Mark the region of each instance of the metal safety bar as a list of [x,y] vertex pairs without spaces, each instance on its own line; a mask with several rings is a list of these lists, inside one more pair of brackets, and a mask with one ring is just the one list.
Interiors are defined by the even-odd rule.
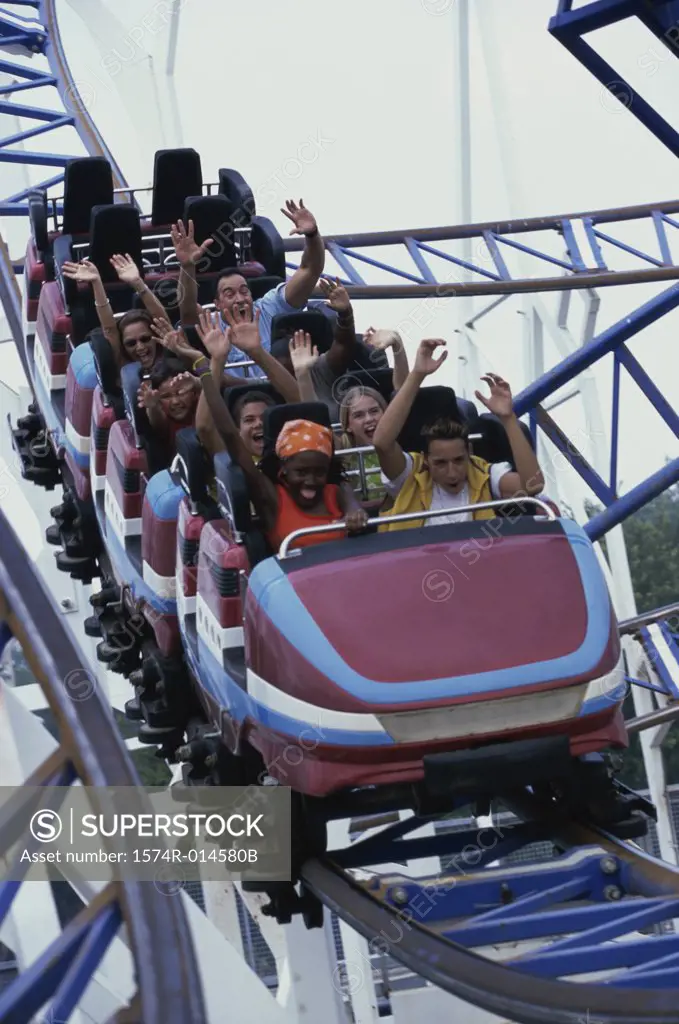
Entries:
[[643,626],[652,624],[679,615],[679,601],[675,603],[643,613],[637,616],[624,620],[619,623],[619,631],[620,635],[628,635],[634,633]]
[[[501,499],[469,505],[386,516],[380,516],[368,519],[365,526],[380,525],[429,519],[451,514],[459,514],[476,511],[480,509],[498,508],[510,505],[524,505],[528,502],[546,512],[544,517],[554,521],[558,518],[553,509],[542,500],[538,498],[526,496],[527,497]],[[321,526],[304,528],[294,531],[287,535],[280,547],[278,554],[279,560],[290,556],[288,550],[293,542],[303,536],[332,532],[340,533],[346,529],[346,524],[344,520],[335,523]],[[297,555],[301,553],[299,549],[292,554]]]

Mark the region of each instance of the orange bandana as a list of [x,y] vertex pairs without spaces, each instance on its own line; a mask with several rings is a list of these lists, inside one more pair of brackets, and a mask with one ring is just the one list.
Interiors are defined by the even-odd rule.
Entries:
[[282,459],[307,451],[317,451],[329,457],[333,455],[333,439],[331,430],[311,421],[298,419],[289,421],[284,425],[279,434],[275,448],[276,455]]

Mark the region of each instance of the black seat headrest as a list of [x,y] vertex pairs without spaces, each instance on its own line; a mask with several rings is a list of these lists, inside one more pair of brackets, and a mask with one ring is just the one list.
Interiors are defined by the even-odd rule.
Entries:
[[87,337],[93,352],[98,383],[107,404],[112,404],[117,401],[121,402],[123,398],[118,365],[112,348],[101,328],[94,328]]
[[124,365],[121,369],[120,376],[126,417],[133,429],[136,447],[141,448],[146,425],[143,421],[140,408],[137,403],[137,397],[141,379],[141,365],[135,362]]
[[262,216],[256,215],[251,218],[250,247],[250,258],[264,266],[268,274],[285,280],[287,275],[285,252],[283,239],[271,220]]
[[28,196],[27,202],[32,236],[35,245],[36,253],[42,263],[49,248],[48,227],[47,202],[46,192],[37,190]]
[[248,284],[253,300],[260,299],[271,290],[284,283],[284,278],[268,275],[263,275],[259,277],[247,278]]
[[290,314],[279,314],[273,317],[271,327],[271,341],[272,349],[276,342],[291,338],[295,331],[302,330],[310,334],[313,343],[318,349],[319,353],[327,352],[333,341],[333,326],[331,321],[319,311],[301,310],[299,312]]
[[241,467],[232,462],[228,454],[223,452],[214,456],[214,467],[216,480],[218,504],[222,516],[228,520],[237,536],[243,541],[251,567],[274,553],[258,525],[254,520],[247,481]]
[[256,213],[255,200],[251,189],[241,174],[237,170],[221,168],[218,173],[219,179],[219,193],[227,197],[233,208],[232,219],[235,227],[245,227],[250,225],[252,218]]
[[324,403],[318,402],[302,402],[270,407],[265,412],[263,420],[263,431],[264,435],[262,459],[273,454],[278,436],[285,423],[297,419],[310,420],[323,426],[330,428],[331,424],[328,407]]
[[248,383],[225,388],[223,394],[227,407],[232,415],[236,404],[244,395],[253,392],[261,393],[271,398],[278,405],[285,404],[285,400],[275,388],[267,381],[259,381],[255,378]]
[[[67,163],[64,172],[64,189],[62,234],[87,234],[90,230],[91,211],[97,206],[113,204],[114,200],[112,168],[104,157],[86,157],[72,160]],[[129,251],[124,249],[116,252]]]
[[184,223],[193,220],[195,241],[200,244],[212,236],[214,241],[197,264],[196,269],[198,273],[216,272],[237,267],[237,260],[231,218],[233,211],[232,203],[223,195],[212,195],[208,196],[196,195],[187,197],[184,206]]
[[[493,414],[485,413],[477,417],[469,423],[469,429],[471,434],[482,434],[481,438],[471,441],[473,453],[489,463],[498,462],[508,462],[516,469],[511,449],[511,446],[504,427],[500,420]],[[530,430],[526,424],[520,423],[521,428],[533,448],[534,444]]]
[[206,453],[201,444],[196,431],[192,426],[178,432],[175,439],[176,453],[171,468],[171,476],[176,485],[181,486],[193,503],[205,505],[209,499],[208,487],[212,474],[212,467]]
[[336,381],[333,388],[338,404],[342,405],[342,397],[355,387],[370,388],[380,393],[388,403],[391,399],[394,391],[393,382],[393,373],[390,367],[371,370],[360,369],[356,370],[349,370]]
[[151,225],[166,225],[174,223],[183,216],[185,201],[187,197],[201,194],[203,185],[200,155],[194,148],[159,149],[155,154],[154,163],[153,194],[151,220]]
[[421,435],[424,427],[440,418],[450,418],[459,423],[463,421],[457,402],[454,390],[446,386],[432,386],[419,389],[407,420],[399,436],[398,441],[403,450],[413,452],[420,452],[424,450],[423,439]]
[[142,241],[139,211],[133,204],[96,205],[92,208],[90,219],[90,243],[88,257],[97,266],[103,282],[118,283],[119,279],[117,273],[110,263],[111,256],[118,254],[129,254],[143,277],[144,273],[142,258]]

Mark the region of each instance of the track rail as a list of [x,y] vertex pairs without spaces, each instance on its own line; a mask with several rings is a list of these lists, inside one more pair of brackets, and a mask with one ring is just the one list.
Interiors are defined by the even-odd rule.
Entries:
[[[632,939],[628,945],[605,942],[631,931],[620,919],[657,922],[679,916],[679,870],[646,855],[638,848],[591,827],[558,819],[550,808],[525,791],[504,802],[520,820],[504,846],[505,854],[532,842],[548,839],[563,851],[574,851],[571,860],[536,860],[532,864],[488,866],[488,862],[504,855],[502,841],[472,870],[468,859],[458,875],[449,872],[428,880],[379,875],[366,882],[352,877],[343,865],[348,851],[332,851],[326,859],[309,861],[302,870],[303,884],[328,908],[373,943],[373,952],[387,953],[439,988],[497,1015],[525,1024],[675,1024],[679,1019],[679,936],[673,934]],[[625,895],[587,903],[580,897],[585,872],[602,864],[613,882],[625,885]],[[571,935],[537,951],[522,952],[518,944],[530,935],[547,938],[552,927],[552,936]],[[581,962],[590,963],[589,972],[608,969],[608,976],[594,983],[560,980],[553,974],[587,974]],[[517,887],[516,901],[479,904],[496,882],[506,893]],[[445,850],[445,837],[418,840],[421,857]],[[476,953],[472,947],[493,948],[492,957],[504,956],[505,964]],[[349,859],[357,866],[359,842],[350,847]],[[459,850],[471,833],[448,843]],[[522,893],[521,882],[534,885],[532,892]],[[372,838],[373,857],[382,859]],[[432,911],[430,927],[421,920]],[[404,835],[403,821],[394,833]],[[548,923],[540,928],[540,912]],[[408,855],[394,853],[401,861]],[[459,943],[449,936],[458,933]]]
[[[58,726],[61,748],[26,785],[65,785],[78,776],[85,785],[95,787],[115,786],[140,787],[140,782],[103,695],[94,686],[88,700],[73,701],[69,695],[69,680],[90,678],[85,662],[6,518],[0,512],[0,621],[20,643],[29,665],[43,689]],[[149,1024],[185,1024],[188,1020],[205,1021],[200,978],[188,925],[180,900],[170,898],[155,884],[126,881],[109,887],[72,923],[87,931],[95,924],[102,928],[97,909],[124,923],[135,962],[141,1016],[134,1018]],[[2,1015],[23,993],[14,989],[29,980],[40,990],[33,995],[33,1013],[42,1008],[34,1002],[40,997],[51,998],[55,992],[40,975],[33,977],[33,965],[0,996],[0,1019],[32,1019]],[[12,843],[16,829],[6,805],[0,817],[0,854]],[[0,920],[10,907],[14,883],[0,881]],[[57,943],[65,942],[66,929]],[[110,940],[117,929],[111,929]]]

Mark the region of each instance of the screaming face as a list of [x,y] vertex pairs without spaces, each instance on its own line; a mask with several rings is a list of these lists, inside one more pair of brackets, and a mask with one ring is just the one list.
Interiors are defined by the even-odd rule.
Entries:
[[451,494],[459,494],[467,483],[467,476],[469,457],[466,443],[460,439],[443,440],[436,439],[429,442],[429,450],[424,458],[433,482]]
[[323,490],[327,482],[330,460],[327,455],[314,451],[305,451],[294,455],[284,460],[280,473],[281,478],[296,504],[302,509],[310,511],[322,502]]
[[218,283],[217,292],[215,299],[215,308],[224,315],[228,312],[234,313],[244,321],[253,321],[253,300],[245,278],[237,274],[231,274],[220,279]]

